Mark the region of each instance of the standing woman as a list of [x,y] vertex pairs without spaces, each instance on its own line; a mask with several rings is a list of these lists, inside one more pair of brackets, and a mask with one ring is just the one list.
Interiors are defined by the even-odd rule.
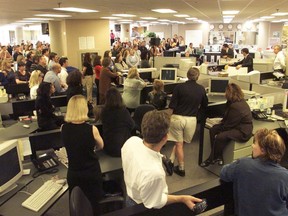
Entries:
[[106,101],[101,113],[101,117],[103,128],[103,137],[105,145],[103,150],[108,154],[114,157],[121,157],[121,149],[126,140],[131,137],[131,133],[134,127],[134,122],[129,112],[126,108],[124,104],[120,93],[117,89],[112,87],[107,92],[106,97]]
[[137,69],[138,68],[131,68],[128,73],[127,79],[125,79],[124,84],[124,88],[122,98],[123,96],[123,100],[130,113],[134,111],[140,104],[140,95],[141,91],[146,85],[146,83],[139,77],[139,73]]
[[82,77],[82,73],[77,69],[69,73],[66,80],[68,87],[66,92],[67,96],[67,101],[69,101],[72,96],[77,95],[83,95]]
[[93,84],[93,70],[91,62],[92,61],[90,53],[85,53],[83,62],[83,66],[82,73],[84,78],[83,79],[83,86],[87,88],[86,89],[87,99],[88,103],[92,104],[93,102],[92,98]]
[[224,149],[228,143],[232,140],[240,142],[246,142],[251,138],[253,129],[252,116],[250,108],[244,98],[244,95],[240,87],[237,84],[229,83],[226,89],[225,96],[227,100],[226,106],[226,110],[223,118],[220,124],[214,125],[209,131],[210,133],[211,151],[209,158],[203,162],[202,162],[200,166],[205,167],[211,164],[218,163],[218,165],[223,165],[224,163],[222,154]]
[[95,77],[95,81],[97,88],[97,95],[96,93],[97,100],[97,104],[99,104],[99,87],[100,73],[102,69],[101,56],[97,56],[99,55],[95,56],[93,65],[94,67]]
[[53,84],[46,82],[42,82],[37,90],[37,97],[35,103],[35,107],[37,114],[37,119],[39,130],[43,131],[56,129],[61,127],[60,126],[64,123],[63,117],[61,116],[57,116],[54,114],[55,108],[52,103],[51,100],[51,95],[55,92],[55,88]]
[[67,174],[67,180],[69,187],[69,193],[71,194],[72,189],[76,186],[80,187],[93,206],[94,212],[97,208],[97,203],[102,199],[104,194],[102,188],[102,174],[96,151],[102,149],[104,145],[98,130],[95,126],[85,123],[88,119],[88,111],[87,102],[84,96],[80,95],[75,95],[68,101],[67,112],[65,117],[66,123],[61,128],[62,140],[67,152],[69,166]]
[[104,104],[105,102],[105,97],[106,93],[111,86],[111,79],[114,78],[118,77],[121,73],[117,72],[118,73],[114,73],[111,71],[109,66],[111,62],[111,58],[107,57],[103,59],[102,63],[103,67],[100,74],[99,87],[99,104]]
[[121,53],[117,54],[115,61],[115,63],[116,71],[120,71],[120,72],[124,70],[128,70],[129,68],[127,64],[123,61],[123,58]]

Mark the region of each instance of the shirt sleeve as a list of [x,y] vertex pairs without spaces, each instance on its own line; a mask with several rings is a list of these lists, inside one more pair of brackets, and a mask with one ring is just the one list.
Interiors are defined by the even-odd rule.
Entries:
[[158,178],[148,182],[142,186],[140,188],[140,192],[141,200],[142,200],[145,207],[150,209],[151,208],[155,208],[159,209],[163,207],[167,203],[168,197],[167,191],[166,189],[167,187],[165,179],[161,178]]

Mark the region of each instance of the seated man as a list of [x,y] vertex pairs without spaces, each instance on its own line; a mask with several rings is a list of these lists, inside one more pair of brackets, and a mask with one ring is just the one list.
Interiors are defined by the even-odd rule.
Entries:
[[191,209],[195,206],[195,202],[201,202],[201,200],[192,196],[186,195],[168,195],[168,189],[165,178],[165,173],[162,166],[162,156],[159,152],[167,140],[170,121],[168,114],[164,112],[154,110],[146,113],[143,118],[141,127],[142,129],[143,140],[138,137],[132,137],[126,141],[121,151],[122,155],[122,164],[124,172],[124,180],[125,180],[128,198],[127,202],[127,206],[131,206],[136,204],[143,203],[146,208],[161,208],[166,205],[173,203],[179,203],[181,202],[185,204]]
[[247,48],[243,48],[241,51],[241,53],[244,57],[243,59],[239,61],[234,63],[233,65],[232,63],[232,66],[236,66],[236,69],[238,69],[242,67],[247,67],[248,72],[254,71],[253,70],[253,59],[249,54],[249,50]]
[[288,215],[288,210],[287,206],[288,202],[288,172],[285,168],[280,166],[279,163],[285,152],[285,145],[282,139],[275,130],[259,129],[254,136],[254,141],[252,145],[252,158],[243,158],[228,165],[224,166],[221,172],[220,178],[225,181],[234,183],[235,215],[242,216],[271,216]]
[[58,75],[61,71],[61,65],[57,63],[55,63],[52,67],[52,71],[48,71],[44,77],[44,82],[48,82],[53,84],[55,88],[56,92],[55,91],[56,95],[62,94],[66,91],[64,87],[61,83],[60,78],[59,79]]

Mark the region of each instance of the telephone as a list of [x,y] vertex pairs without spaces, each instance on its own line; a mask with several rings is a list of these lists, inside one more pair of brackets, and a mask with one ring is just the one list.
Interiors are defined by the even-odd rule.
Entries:
[[36,159],[32,159],[32,161],[36,168],[41,172],[58,166],[60,164],[50,155],[46,155],[44,156]]
[[252,111],[252,114],[253,118],[257,120],[258,119],[259,120],[263,119],[267,119],[269,117],[266,115],[267,114],[261,111]]

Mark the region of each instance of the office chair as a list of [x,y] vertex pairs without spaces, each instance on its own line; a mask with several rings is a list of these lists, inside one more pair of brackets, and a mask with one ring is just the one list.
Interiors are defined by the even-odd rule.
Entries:
[[99,204],[99,209],[98,207],[99,213],[97,212],[96,211],[93,215],[93,210],[90,202],[83,192],[79,186],[75,186],[72,190],[70,197],[69,208],[70,212],[70,216],[88,216],[99,215],[113,211],[118,210],[124,207],[124,197],[122,196],[112,196],[103,198],[98,204]]
[[135,123],[135,127],[136,131],[140,132],[141,135],[141,125],[143,117],[146,112],[154,110],[156,108],[152,105],[148,104],[142,104],[138,106],[135,110],[134,114],[133,119]]
[[80,188],[81,187],[75,186],[77,187],[74,187],[71,193],[70,200],[69,204],[70,216],[83,216],[81,215],[89,216],[93,216],[93,210],[89,200],[88,199]]

